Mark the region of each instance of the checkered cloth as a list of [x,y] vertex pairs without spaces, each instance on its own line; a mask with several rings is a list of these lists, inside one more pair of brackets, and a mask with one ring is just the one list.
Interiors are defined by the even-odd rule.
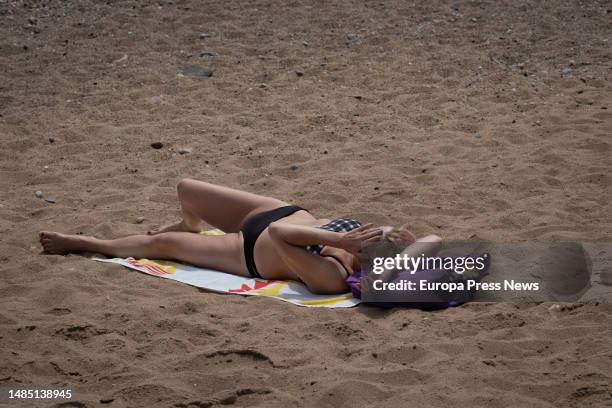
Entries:
[[[339,218],[333,220],[326,224],[322,226],[318,227],[319,228],[334,232],[348,232],[353,230],[362,226],[362,224],[358,221],[353,219]],[[305,248],[314,254],[320,255],[323,248],[323,245],[310,245]]]

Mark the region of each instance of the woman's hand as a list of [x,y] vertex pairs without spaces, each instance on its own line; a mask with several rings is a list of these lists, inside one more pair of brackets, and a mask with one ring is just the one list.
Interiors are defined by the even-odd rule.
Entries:
[[385,238],[396,245],[400,247],[406,247],[416,242],[416,238],[413,233],[406,229],[402,227],[398,228],[393,228],[385,234]]
[[384,231],[379,227],[375,227],[371,222],[351,231],[342,233],[336,246],[358,256],[363,248],[381,240]]

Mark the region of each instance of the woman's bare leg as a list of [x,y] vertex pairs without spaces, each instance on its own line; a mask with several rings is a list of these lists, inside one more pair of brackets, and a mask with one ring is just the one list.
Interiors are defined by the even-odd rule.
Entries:
[[238,232],[245,219],[258,212],[276,208],[288,204],[280,200],[192,179],[182,179],[177,186],[177,192],[182,212],[183,219],[179,222],[162,228],[147,232],[152,235],[164,232],[177,231],[198,232],[204,222],[227,233]]
[[101,253],[109,256],[160,259],[171,259],[196,265],[225,271],[234,274],[248,276],[241,252],[240,241],[237,234],[229,234],[222,236],[207,236],[182,232],[170,232],[153,235],[137,235],[108,240],[104,240],[88,236],[62,234],[54,232],[43,231],[40,235],[40,241],[46,253],[63,254],[83,251]]

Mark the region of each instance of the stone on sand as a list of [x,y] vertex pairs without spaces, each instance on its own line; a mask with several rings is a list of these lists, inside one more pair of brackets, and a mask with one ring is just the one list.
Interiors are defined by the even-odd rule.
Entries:
[[186,76],[210,77],[212,77],[213,73],[213,70],[209,68],[202,67],[195,65],[189,65],[183,69],[182,74]]
[[113,61],[113,65],[123,65],[127,64],[128,60],[128,56],[129,55],[125,54],[123,56]]

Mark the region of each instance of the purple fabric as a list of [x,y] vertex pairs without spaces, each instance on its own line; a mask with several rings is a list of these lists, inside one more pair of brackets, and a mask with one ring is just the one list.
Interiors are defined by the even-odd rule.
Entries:
[[[406,295],[409,292],[400,292],[403,296],[402,301],[392,302],[363,302],[370,305],[385,308],[402,307],[423,309],[424,310],[437,310],[461,305],[473,299],[474,292],[463,291],[452,294],[445,293],[444,296],[432,293],[431,298],[426,301],[421,298],[417,301],[410,301]],[[480,272],[478,276],[468,276],[468,274],[457,274],[451,271],[442,269],[428,270],[420,270],[413,274],[407,271],[399,272],[393,282],[406,281],[411,281],[418,285],[419,280],[426,278],[431,282],[462,282],[465,284],[468,279],[479,281],[488,274],[490,263],[490,257],[488,255],[484,270]],[[362,275],[361,271],[358,271],[348,277],[346,281],[349,286],[354,297],[361,299],[361,290],[357,285],[361,281]]]

